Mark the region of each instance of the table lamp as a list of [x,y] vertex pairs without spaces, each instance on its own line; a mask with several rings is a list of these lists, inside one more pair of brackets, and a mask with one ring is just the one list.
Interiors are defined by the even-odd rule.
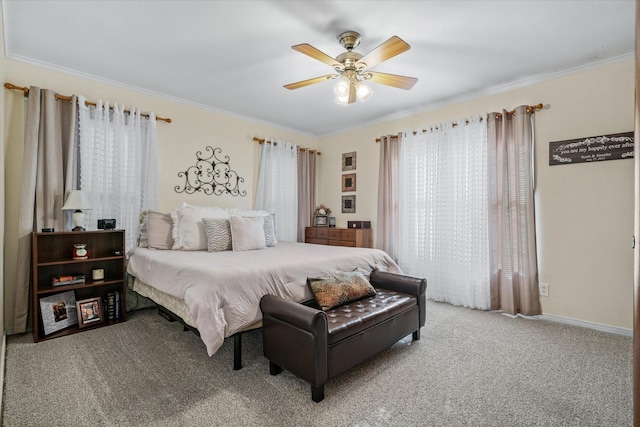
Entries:
[[75,227],[71,231],[85,231],[85,228],[82,226],[84,222],[84,214],[83,210],[87,210],[91,209],[91,205],[89,202],[87,194],[79,190],[72,190],[62,208],[64,210],[73,210],[72,219]]

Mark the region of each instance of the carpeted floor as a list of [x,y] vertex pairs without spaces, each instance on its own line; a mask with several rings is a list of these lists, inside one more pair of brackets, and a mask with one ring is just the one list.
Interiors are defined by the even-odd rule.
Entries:
[[87,425],[96,426],[285,426],[513,426],[632,426],[632,338],[543,321],[518,318],[427,302],[427,325],[423,328],[420,341],[414,342],[408,337],[362,365],[327,383],[325,400],[317,404],[311,401],[309,385],[285,371],[277,376],[269,376],[268,361],[262,356],[260,330],[244,335],[243,370],[232,371],[233,344],[229,339],[211,359],[199,338],[176,323],[168,323],[152,309],[131,313],[128,322],[34,345],[30,335],[8,337],[4,398],[3,425],[10,426]]

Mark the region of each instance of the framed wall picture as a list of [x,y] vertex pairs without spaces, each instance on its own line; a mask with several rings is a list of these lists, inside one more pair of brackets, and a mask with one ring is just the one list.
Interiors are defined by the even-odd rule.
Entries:
[[342,196],[342,213],[356,213],[356,196],[354,195],[348,195],[346,196]]
[[343,174],[342,177],[342,192],[345,192],[356,191],[356,175],[355,173],[352,173],[348,174]]
[[76,302],[78,317],[78,324],[80,328],[86,327],[95,324],[103,323],[104,319],[102,306],[102,302],[100,297],[95,297]]
[[356,152],[351,152],[347,153],[343,153],[342,156],[342,171],[348,171],[355,170],[356,168]]
[[41,298],[39,301],[42,320],[43,324],[44,334],[48,335],[74,325],[78,323],[76,308],[76,300],[74,290],[65,292]]

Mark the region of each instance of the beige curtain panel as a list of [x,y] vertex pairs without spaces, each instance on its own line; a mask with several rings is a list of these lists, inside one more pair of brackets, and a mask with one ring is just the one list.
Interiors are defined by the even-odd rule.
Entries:
[[55,100],[55,92],[32,86],[29,90],[25,128],[22,186],[19,219],[19,235],[16,290],[15,297],[14,334],[25,332],[28,323],[31,246],[31,232],[53,227],[57,231],[64,231],[65,223],[65,215],[62,209],[66,194],[76,187],[76,147],[74,134],[76,126],[76,97],[73,95],[71,102]]
[[379,182],[378,187],[377,224],[377,230],[376,247],[384,251],[394,260],[398,262],[399,226],[399,168],[400,148],[402,141],[402,132],[395,137],[388,135],[380,138]]
[[526,105],[517,107],[512,115],[503,110],[500,117],[495,113],[490,113],[488,121],[488,170],[490,272],[490,287],[491,309],[511,314],[536,315],[541,314],[538,286],[538,273],[535,228],[533,152],[533,116]]
[[316,164],[317,152],[310,150],[298,151],[298,223],[297,242],[305,242],[305,227],[312,225],[312,220],[316,205]]

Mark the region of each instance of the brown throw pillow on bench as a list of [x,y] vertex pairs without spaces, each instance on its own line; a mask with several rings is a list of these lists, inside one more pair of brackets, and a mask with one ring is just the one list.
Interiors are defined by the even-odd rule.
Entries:
[[313,294],[316,301],[324,312],[334,307],[365,297],[376,295],[376,291],[360,271],[354,271],[352,272],[341,272],[327,277],[313,278],[307,278],[307,284]]

